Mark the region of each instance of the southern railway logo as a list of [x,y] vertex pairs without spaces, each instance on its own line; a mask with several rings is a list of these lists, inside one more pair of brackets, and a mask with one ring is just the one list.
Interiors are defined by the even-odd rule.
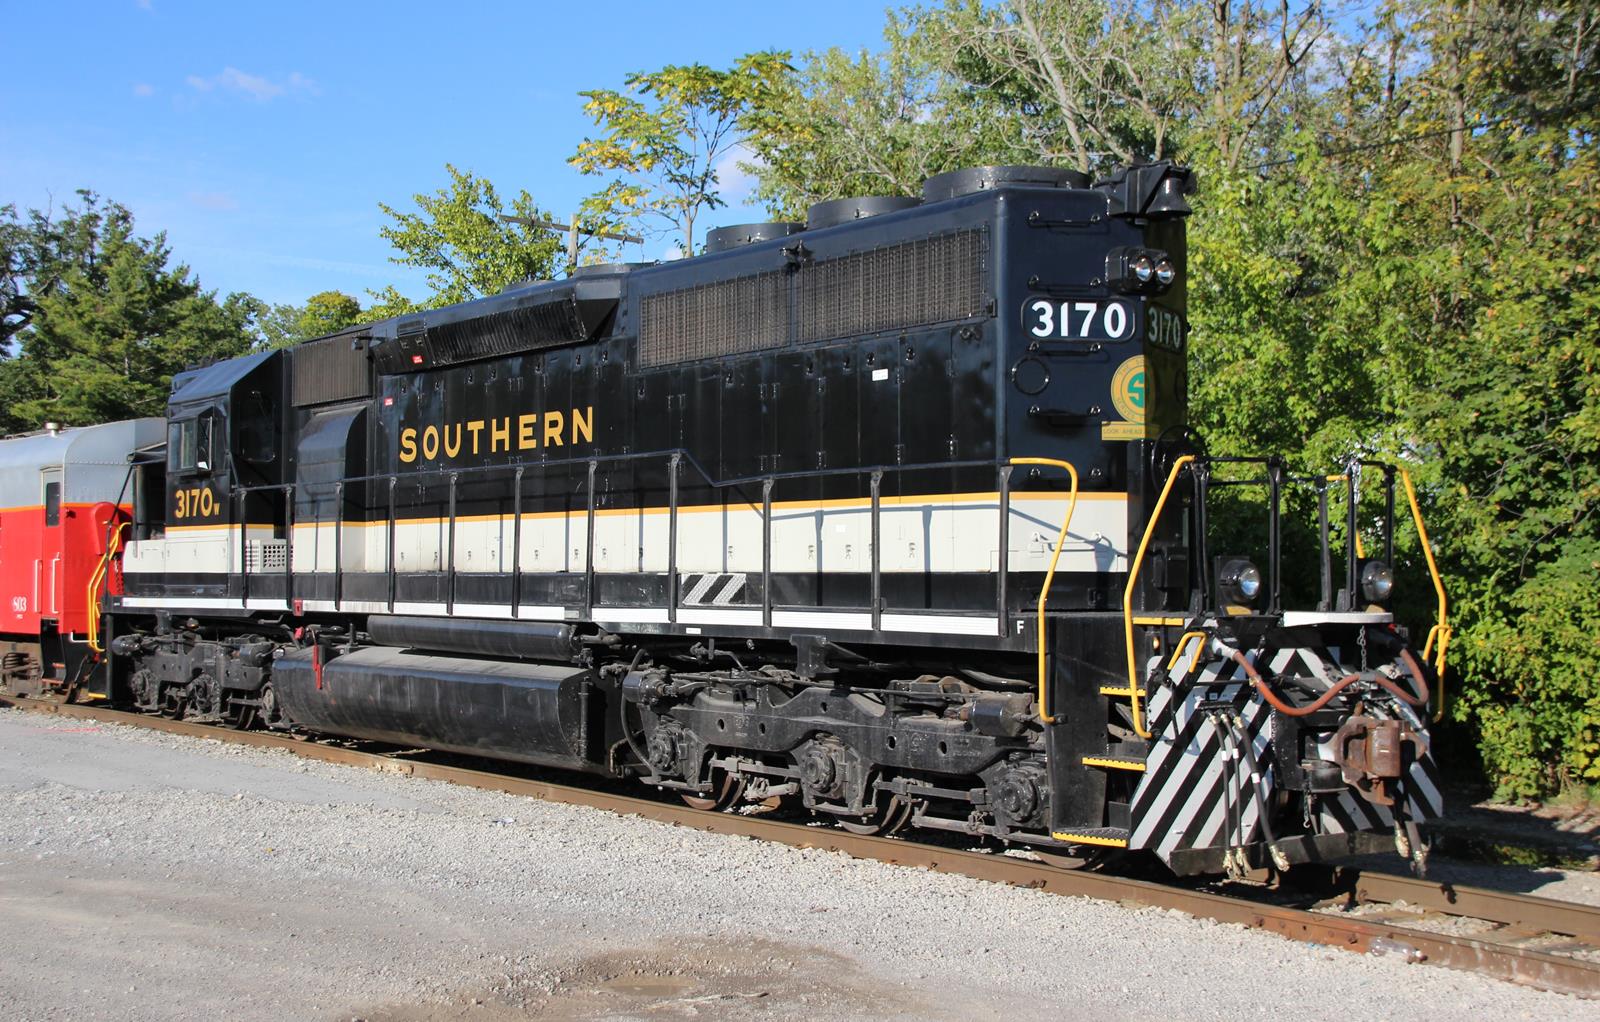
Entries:
[[1111,398],[1116,411],[1129,423],[1144,423],[1146,411],[1146,376],[1145,361],[1142,356],[1136,356],[1123,362],[1115,372],[1111,387]]
[[400,430],[398,453],[400,462],[410,464],[423,460],[455,459],[464,454],[470,456],[527,451],[593,442],[593,406],[562,411],[531,412],[518,415],[456,421],[442,425],[406,426]]

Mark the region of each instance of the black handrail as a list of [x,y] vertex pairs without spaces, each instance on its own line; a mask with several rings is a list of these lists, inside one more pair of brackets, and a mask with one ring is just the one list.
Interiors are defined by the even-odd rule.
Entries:
[[[402,479],[422,486],[424,481],[442,477],[448,484],[447,536],[444,568],[447,612],[453,611],[457,594],[456,537],[460,478],[512,473],[513,522],[512,617],[517,616],[522,600],[521,524],[525,470],[586,466],[585,615],[592,618],[596,603],[595,537],[598,505],[597,476],[602,465],[666,458],[669,468],[668,622],[675,623],[678,617],[677,538],[681,496],[680,467],[687,463],[712,490],[727,490],[759,483],[761,487],[763,623],[771,627],[774,607],[772,556],[773,489],[780,482],[866,475],[870,481],[870,615],[874,631],[881,628],[884,605],[881,558],[882,478],[887,474],[989,467],[996,471],[999,560],[995,610],[1000,636],[1008,633],[1009,542],[1013,467],[1008,460],[983,459],[804,470],[715,479],[687,450],[676,448],[655,451],[466,467],[448,467],[407,472],[344,477],[333,483],[336,503],[335,574],[335,609],[342,602],[342,497],[348,484],[388,481],[387,547],[388,607],[392,614],[397,603],[397,488]],[[279,491],[285,498],[285,600],[293,604],[292,570],[295,496],[302,484],[292,483],[235,488],[243,509],[248,492]]]

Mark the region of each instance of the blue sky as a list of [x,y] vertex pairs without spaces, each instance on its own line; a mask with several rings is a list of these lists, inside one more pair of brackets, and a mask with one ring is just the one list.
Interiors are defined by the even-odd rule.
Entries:
[[[142,234],[165,230],[177,258],[191,265],[207,288],[252,293],[272,302],[298,302],[330,287],[360,296],[389,282],[414,295],[421,293],[421,273],[389,263],[378,201],[409,209],[411,194],[443,186],[446,161],[489,178],[504,195],[526,187],[541,206],[563,214],[600,181],[577,174],[565,161],[593,124],[580,111],[579,89],[620,86],[627,72],[696,61],[722,67],[752,49],[877,48],[883,23],[882,4],[819,0],[794,4],[638,3],[387,3],[112,0],[79,3],[0,0],[0,22],[9,41],[0,97],[0,200],[27,208],[72,202],[75,189],[89,187],[132,208]],[[762,218],[749,210],[717,210],[708,226]],[[670,247],[664,239],[646,246],[650,258]]]

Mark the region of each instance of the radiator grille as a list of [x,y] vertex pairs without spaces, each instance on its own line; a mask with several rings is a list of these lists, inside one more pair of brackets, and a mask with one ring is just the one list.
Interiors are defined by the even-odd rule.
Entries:
[[983,232],[963,231],[879,248],[815,263],[797,274],[795,339],[802,343],[840,338],[964,319],[978,315],[986,309],[983,267]]
[[792,343],[818,342],[966,319],[988,313],[985,265],[986,237],[983,230],[964,230],[800,265],[789,272],[776,271],[647,296],[641,302],[639,334],[639,365],[649,367],[764,350]]
[[645,297],[642,304],[639,334],[639,363],[645,367],[780,347],[788,337],[788,303],[786,273],[775,271]]
[[366,354],[366,337],[343,334],[297,345],[290,350],[292,381],[292,401],[295,408],[371,396],[370,377]]

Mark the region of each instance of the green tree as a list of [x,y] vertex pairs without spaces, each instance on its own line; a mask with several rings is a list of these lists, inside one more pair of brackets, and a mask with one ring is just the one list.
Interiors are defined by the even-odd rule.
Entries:
[[37,428],[43,421],[83,424],[164,412],[172,375],[188,365],[241,354],[251,347],[261,302],[238,293],[219,301],[215,293],[203,290],[186,265],[169,266],[171,252],[162,233],[150,239],[135,237],[133,215],[123,206],[80,191],[80,208],[64,210],[59,220],[31,211],[28,244],[33,255],[25,281],[31,312],[25,326],[16,333],[17,355],[0,365],[0,394],[5,397],[3,427],[9,430]]
[[803,56],[800,66],[778,78],[752,102],[742,122],[748,133],[743,144],[751,157],[743,166],[758,177],[757,195],[779,219],[803,220],[808,204],[855,195],[916,195],[925,179],[943,171],[986,163],[1015,162],[1030,155],[1007,129],[1012,122],[947,68],[942,36],[917,28],[891,11],[885,28],[885,51],[850,54],[836,48]]
[[[1489,777],[1503,796],[1540,796],[1567,784],[1600,785],[1600,686],[1592,669],[1600,645],[1600,189],[1592,111],[1600,106],[1600,11],[1593,4],[1394,0],[1372,10],[1369,23],[1326,19],[1319,4],[1018,0],[986,6],[957,0],[894,20],[889,51],[854,62],[807,60],[774,102],[777,143],[763,155],[762,193],[782,212],[837,188],[911,190],[891,175],[849,177],[879,167],[855,154],[865,145],[911,169],[918,146],[937,152],[938,125],[980,118],[999,145],[976,145],[961,154],[1100,168],[1111,162],[1168,154],[1198,167],[1203,184],[1189,222],[1190,419],[1217,453],[1284,451],[1304,470],[1325,470],[1356,454],[1401,461],[1415,476],[1453,603],[1449,715],[1476,737]],[[913,125],[935,125],[909,137],[885,110],[892,87],[840,88],[844,66],[892,66],[895,46],[927,56]],[[1425,629],[1433,612],[1416,534],[1404,527],[1398,536],[1403,620]],[[1312,509],[1301,501],[1289,535],[1302,535]]]
[[521,222],[504,222],[501,217],[508,214],[527,220],[549,220],[526,190],[520,191],[508,208],[491,182],[447,164],[450,187],[412,196],[418,212],[403,212],[382,202],[378,206],[393,222],[380,230],[397,251],[391,262],[425,269],[430,294],[416,302],[390,286],[372,294],[374,302],[363,317],[369,321],[483,297],[525,279],[551,279],[561,244],[550,231]]
[[695,252],[696,223],[702,213],[726,205],[718,189],[718,174],[736,159],[743,136],[740,120],[782,82],[789,69],[787,52],[762,52],[743,56],[727,71],[702,65],[668,66],[657,71],[632,73],[625,80],[626,92],[599,89],[582,92],[585,111],[602,131],[598,138],[585,138],[569,161],[586,175],[616,175],[603,189],[584,200],[582,223],[600,229],[627,223],[651,234],[676,234],[684,254]]
[[266,346],[274,348],[288,347],[301,342],[333,333],[363,320],[363,313],[358,299],[337,290],[329,290],[312,295],[303,306],[277,305],[261,317],[260,327]]

